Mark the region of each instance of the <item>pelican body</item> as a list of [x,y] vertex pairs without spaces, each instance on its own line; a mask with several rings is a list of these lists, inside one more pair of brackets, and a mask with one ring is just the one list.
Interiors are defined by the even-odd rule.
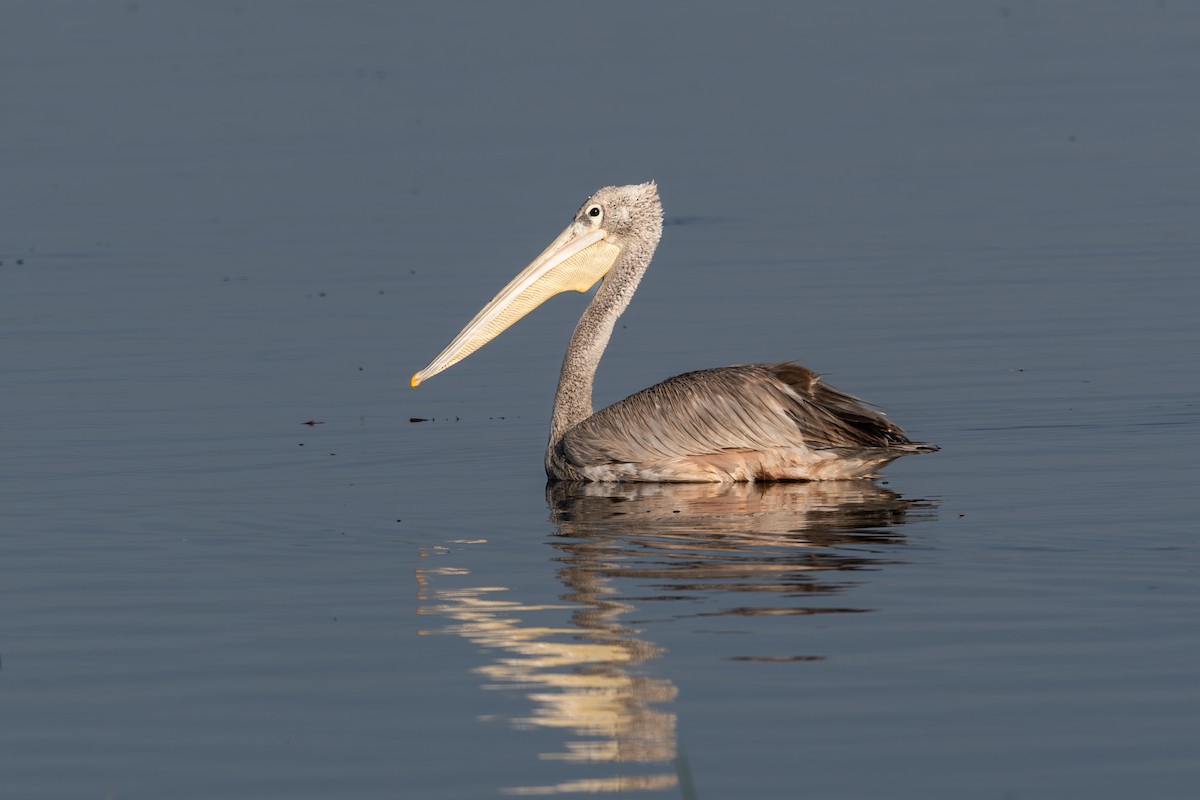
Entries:
[[617,320],[630,303],[662,235],[663,213],[655,182],[601,189],[583,204],[568,227],[539,256],[491,300],[428,366],[411,377],[412,387],[461,361],[550,297],[569,290],[585,292],[600,284],[571,336],[560,374],[545,459],[547,476],[556,481],[729,482],[765,480],[833,480],[871,477],[879,468],[904,455],[936,451],[936,446],[911,441],[901,428],[855,398],[824,383],[818,374],[793,363],[742,365],[698,371],[676,376],[594,413],[592,403],[594,376]]

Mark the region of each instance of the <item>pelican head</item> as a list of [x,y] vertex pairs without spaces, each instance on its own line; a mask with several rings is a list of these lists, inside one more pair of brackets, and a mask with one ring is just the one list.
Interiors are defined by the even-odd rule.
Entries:
[[498,293],[430,364],[412,376],[412,387],[445,370],[467,357],[551,297],[567,291],[586,292],[607,276],[620,263],[645,268],[661,235],[662,227],[662,209],[655,182],[602,188],[584,203],[565,230],[535,259]]

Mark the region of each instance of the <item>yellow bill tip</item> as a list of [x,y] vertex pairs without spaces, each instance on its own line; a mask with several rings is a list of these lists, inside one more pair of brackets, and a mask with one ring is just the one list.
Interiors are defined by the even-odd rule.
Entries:
[[420,372],[414,374],[410,380],[410,386],[413,388],[417,388],[422,381]]

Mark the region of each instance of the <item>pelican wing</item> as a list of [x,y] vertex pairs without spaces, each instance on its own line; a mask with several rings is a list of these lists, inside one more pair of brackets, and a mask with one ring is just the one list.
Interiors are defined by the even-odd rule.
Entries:
[[849,463],[848,470],[864,474],[903,454],[922,451],[926,446],[912,443],[900,428],[853,397],[825,384],[816,373],[794,364],[748,365],[699,371],[676,376],[604,409],[566,431],[556,451],[560,458],[591,480],[633,479],[635,472],[621,465],[637,465],[635,473],[658,480],[712,480],[714,473],[724,480],[832,477],[823,473],[825,462]]

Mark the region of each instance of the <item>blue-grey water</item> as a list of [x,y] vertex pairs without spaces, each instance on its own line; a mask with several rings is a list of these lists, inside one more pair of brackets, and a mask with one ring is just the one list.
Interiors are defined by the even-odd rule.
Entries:
[[[0,796],[7,798],[468,798],[513,795],[736,798],[1192,798],[1200,781],[1200,545],[1196,509],[1200,420],[1200,8],[1185,2],[735,4],[30,2],[0,11],[0,410]],[[463,363],[412,391],[406,381],[557,232],[596,187],[657,179],[668,215],[663,245],[600,366],[599,406],[682,371],[726,364],[795,359],[881,408],[940,453],[896,462],[873,484],[546,487],[541,458],[562,347],[586,299],[560,296]]]

